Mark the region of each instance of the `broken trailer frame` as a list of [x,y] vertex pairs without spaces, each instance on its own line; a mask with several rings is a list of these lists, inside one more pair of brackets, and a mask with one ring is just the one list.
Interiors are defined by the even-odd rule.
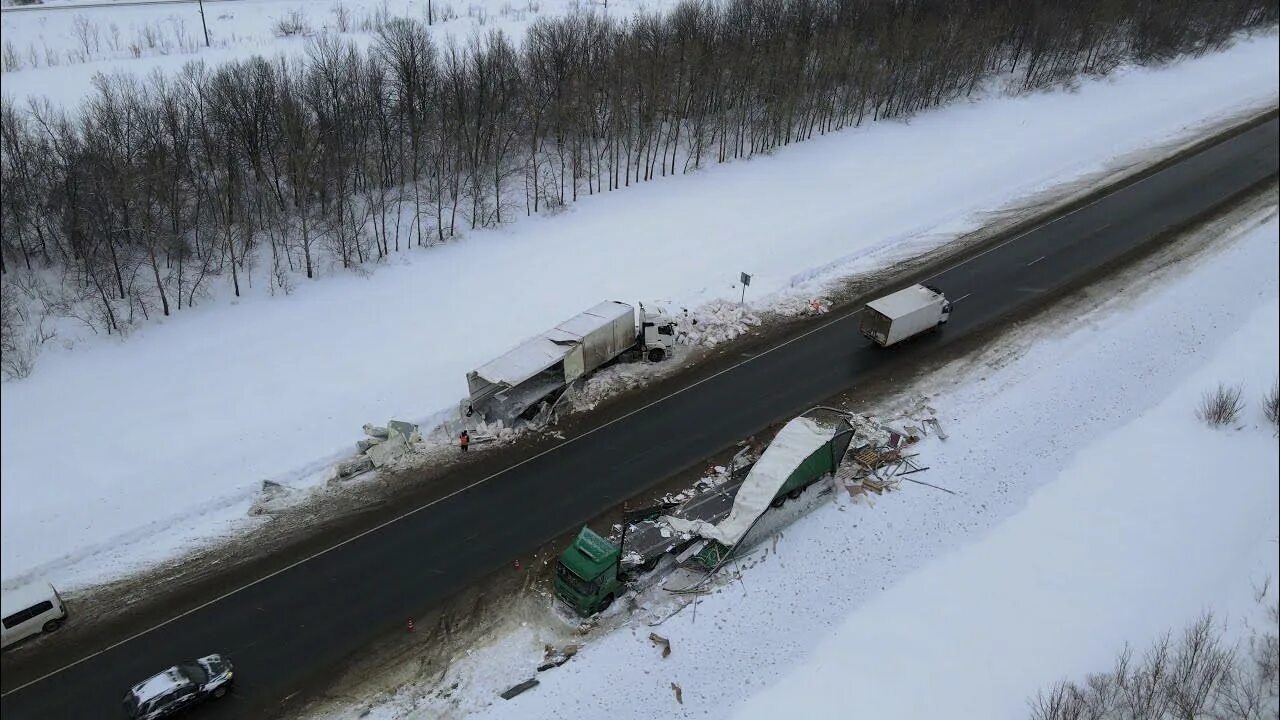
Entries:
[[545,401],[554,402],[572,383],[633,352],[649,362],[660,362],[671,353],[675,343],[675,322],[660,310],[651,313],[643,304],[632,305],[616,301],[605,301],[520,344],[468,373],[468,408],[486,421],[510,424],[534,411]]
[[[587,527],[582,528],[572,544],[561,553],[556,564],[554,584],[557,598],[579,615],[587,617],[605,609],[638,578],[657,569],[665,558],[672,558],[675,565],[695,564],[711,574],[731,557],[750,529],[728,546],[696,535],[678,533],[657,516],[665,514],[677,519],[717,524],[729,517],[739,491],[758,461],[754,463],[731,466],[729,479],[694,496],[678,506],[662,504],[636,511],[624,511],[621,535],[616,545]],[[835,477],[858,430],[848,412],[823,407],[804,412],[799,418],[806,418],[819,409],[835,415],[822,424],[837,426],[830,438],[794,466],[769,503],[771,507],[778,508],[827,476]],[[762,514],[751,519],[751,528]]]

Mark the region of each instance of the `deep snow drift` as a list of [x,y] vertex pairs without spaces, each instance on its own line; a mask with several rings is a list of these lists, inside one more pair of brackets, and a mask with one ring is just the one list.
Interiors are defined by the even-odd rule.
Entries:
[[[371,704],[354,702],[324,716],[386,718],[721,717],[1024,718],[1029,697],[1059,679],[1107,669],[1126,641],[1140,652],[1165,630],[1179,630],[1208,608],[1239,638],[1246,618],[1257,619],[1254,590],[1276,573],[1280,463],[1275,438],[1259,407],[1280,366],[1280,226],[1273,208],[1231,229],[1230,238],[1165,273],[1159,257],[1098,289],[1076,304],[1102,306],[1081,318],[1069,304],[1046,326],[1024,328],[984,354],[949,365],[919,383],[950,437],[944,442],[933,436],[913,448],[932,469],[923,477],[960,495],[908,485],[868,506],[836,497],[721,574],[718,590],[655,628],[646,627],[642,614],[617,630],[592,637],[569,663],[538,674],[544,643],[584,642],[555,622],[525,620],[487,646],[472,647],[447,670]],[[1195,418],[1201,394],[1220,383],[1242,384],[1247,407],[1238,424],[1212,429]],[[508,702],[496,694],[531,675],[542,684]],[[670,641],[671,655],[664,659],[647,636],[654,629]],[[909,396],[894,403],[908,412],[921,401]]]
[[236,302],[210,302],[178,319],[145,327],[123,342],[101,336],[43,354],[32,377],[4,384],[0,458],[4,584],[40,574],[67,588],[102,580],[237,526],[264,478],[297,487],[320,482],[329,463],[351,450],[363,422],[428,418],[466,394],[465,373],[524,339],[604,299],[667,301],[688,307],[723,298],[737,302],[739,270],[755,274],[747,299],[763,307],[799,292],[809,298],[826,281],[888,265],[941,244],[986,221],[986,215],[1050,188],[1149,157],[1152,146],[1189,140],[1222,118],[1276,105],[1277,37],[1267,36],[1162,69],[1121,71],[1108,79],[1082,82],[1077,90],[961,103],[902,122],[880,123],[822,138],[763,157],[586,199],[560,215],[528,219],[436,248],[400,255],[370,276],[348,274],[304,284],[291,296],[270,298],[262,291]]

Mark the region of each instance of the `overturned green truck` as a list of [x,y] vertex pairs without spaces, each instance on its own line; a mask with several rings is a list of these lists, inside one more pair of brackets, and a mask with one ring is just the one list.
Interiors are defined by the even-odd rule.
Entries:
[[572,544],[561,553],[556,564],[554,584],[557,598],[584,618],[606,609],[640,576],[657,568],[668,557],[673,564],[697,566],[710,571],[728,559],[769,507],[780,507],[826,476],[835,474],[855,434],[846,414],[826,409],[814,409],[786,423],[756,462],[732,469],[728,481],[700,493],[678,506],[660,506],[624,515],[622,536],[617,544],[584,526]]

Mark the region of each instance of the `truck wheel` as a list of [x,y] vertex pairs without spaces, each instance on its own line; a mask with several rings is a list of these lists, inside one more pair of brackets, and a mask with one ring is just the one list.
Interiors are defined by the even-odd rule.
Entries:
[[661,362],[665,357],[666,353],[665,349],[658,347],[650,348],[648,352],[648,360],[651,362]]
[[213,698],[220,698],[226,695],[227,689],[225,685],[217,687],[212,693]]
[[597,612],[603,612],[609,608],[612,604],[614,600],[614,596],[611,594],[606,596],[601,603]]
[[59,619],[51,619],[44,624],[42,629],[44,633],[51,633],[59,629],[63,621]]
[[787,499],[787,495],[781,495],[773,499],[770,504],[772,508],[781,508],[785,503]]
[[796,499],[800,497],[804,490],[804,487],[794,489],[787,494],[787,499]]

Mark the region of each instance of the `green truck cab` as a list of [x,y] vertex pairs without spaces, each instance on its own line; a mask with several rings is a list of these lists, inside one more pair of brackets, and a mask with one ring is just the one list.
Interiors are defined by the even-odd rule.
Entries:
[[562,552],[556,565],[554,584],[557,596],[572,608],[578,615],[586,617],[606,609],[618,595],[621,587],[619,576],[620,549],[588,527],[583,527],[574,542]]

